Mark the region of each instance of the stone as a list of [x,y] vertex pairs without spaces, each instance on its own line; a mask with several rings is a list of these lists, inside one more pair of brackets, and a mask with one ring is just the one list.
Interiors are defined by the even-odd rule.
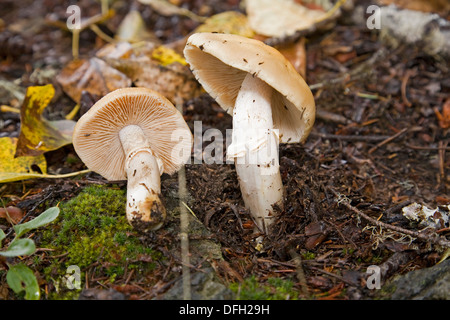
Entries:
[[[212,268],[204,268],[200,271],[191,273],[191,300],[228,300],[233,299],[233,295],[232,291],[220,282]],[[168,291],[162,297],[163,300],[183,300],[183,282],[181,276]]]
[[450,260],[446,260],[441,263],[429,268],[422,269],[409,272],[407,274],[396,277],[384,286],[381,291],[383,296],[382,299],[403,300],[450,300]]

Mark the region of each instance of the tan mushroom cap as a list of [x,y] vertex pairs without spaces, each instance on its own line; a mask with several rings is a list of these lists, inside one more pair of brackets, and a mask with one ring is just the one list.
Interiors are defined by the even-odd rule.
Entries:
[[175,172],[189,159],[192,143],[192,134],[183,117],[170,101],[157,92],[146,88],[121,88],[106,95],[94,104],[89,111],[80,118],[75,127],[73,135],[73,145],[78,155],[88,168],[109,180],[127,180],[125,169],[126,156],[123,150],[119,135],[120,130],[128,125],[138,125],[143,131],[149,145],[144,147],[149,147],[155,156],[163,162],[163,172],[170,174]]
[[217,101],[222,108],[232,115],[235,102],[243,80],[248,73],[258,77],[273,88],[275,92],[272,97],[272,113],[274,128],[279,130],[281,143],[303,142],[311,131],[315,118],[315,105],[314,98],[308,86],[304,80],[287,59],[278,51],[260,41],[232,34],[206,33],[197,33],[190,36],[184,50],[185,57],[198,81],[202,84],[203,88]]

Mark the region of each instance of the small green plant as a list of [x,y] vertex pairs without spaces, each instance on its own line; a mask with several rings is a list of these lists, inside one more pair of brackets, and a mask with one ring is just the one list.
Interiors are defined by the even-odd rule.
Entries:
[[311,260],[315,259],[316,256],[315,253],[308,251],[306,252],[302,255],[304,260]]
[[[21,224],[15,225],[13,228],[16,234],[14,239],[10,243],[8,247],[5,251],[0,251],[0,256],[9,258],[33,254],[36,250],[35,242],[30,239],[22,239],[19,237],[32,230],[46,225],[55,220],[58,216],[60,211],[58,207],[53,207],[48,209],[31,221]],[[16,294],[20,294],[23,291],[25,291],[25,300],[38,300],[40,297],[40,291],[38,282],[32,270],[22,263],[14,265],[8,264],[8,271],[6,277],[9,286]],[[2,246],[2,242],[6,237],[5,233],[0,228],[0,247]]]

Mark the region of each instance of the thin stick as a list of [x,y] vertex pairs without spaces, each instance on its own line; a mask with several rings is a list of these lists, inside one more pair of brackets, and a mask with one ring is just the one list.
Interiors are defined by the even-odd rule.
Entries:
[[[414,237],[427,242],[431,242],[434,244],[444,247],[450,248],[450,242],[444,238],[437,235],[425,235],[419,232],[405,229],[403,228],[387,224],[370,217],[351,205],[349,200],[346,201],[338,201],[337,200],[338,204],[342,204],[349,209],[354,212],[359,216],[363,218],[371,223],[375,225],[383,228],[388,229]],[[336,197],[340,198],[341,195],[329,187],[326,188],[331,191]]]
[[109,11],[109,0],[101,0],[101,9],[102,15],[107,15]]
[[407,107],[411,107],[412,105],[412,103],[408,100],[406,90],[407,83],[410,77],[415,74],[415,71],[409,70],[407,70],[405,75],[403,78],[401,86],[401,92],[402,98],[404,102]]
[[352,141],[363,141],[374,142],[383,141],[391,137],[387,136],[369,136],[349,135],[340,135],[323,133],[315,132],[311,132],[311,136],[319,137],[325,139],[345,140]]
[[100,38],[106,42],[110,43],[114,43],[115,41],[116,40],[105,33],[99,28],[97,24],[92,24],[89,28]]
[[87,169],[88,170],[83,170],[75,172],[64,174],[55,175],[51,174],[41,174],[35,173],[37,174],[29,173],[24,173],[23,175],[27,178],[41,178],[46,179],[50,178],[54,179],[61,178],[65,178],[74,176],[91,172],[91,170]]
[[407,128],[405,128],[403,129],[394,135],[389,137],[370,149],[369,149],[368,153],[370,154],[374,152],[375,150],[384,145],[390,142],[398,137],[404,133],[409,129]]
[[[187,192],[185,170],[183,165],[178,172],[179,194],[180,223],[181,256],[182,260],[182,272],[183,294],[183,300],[191,300],[191,283],[190,272],[189,243],[188,229],[189,223],[189,214],[185,203],[187,196]],[[182,114],[182,103],[177,103],[177,108]]]
[[439,170],[441,178],[444,178],[445,176],[445,148],[447,147],[448,143],[448,141],[440,141],[439,144],[439,153],[438,151],[439,157]]
[[300,284],[302,293],[305,297],[309,297],[309,289],[307,285],[306,277],[302,266],[302,260],[299,254],[292,248],[288,250],[290,255],[291,256],[296,267],[296,270],[297,278]]
[[20,109],[18,108],[11,107],[7,105],[1,105],[0,107],[0,111],[3,112],[9,112],[16,113],[20,113]]
[[405,146],[408,148],[415,150],[431,150],[429,151],[437,150],[441,150],[450,151],[450,147],[445,147],[441,146],[437,147],[419,146],[414,145],[406,143],[405,142]]
[[79,55],[79,35],[80,31],[79,29],[76,29],[72,30],[72,51],[73,59],[76,60],[78,59]]
[[80,109],[80,104],[76,104],[75,106],[70,113],[68,113],[65,117],[66,120],[73,120],[77,113]]

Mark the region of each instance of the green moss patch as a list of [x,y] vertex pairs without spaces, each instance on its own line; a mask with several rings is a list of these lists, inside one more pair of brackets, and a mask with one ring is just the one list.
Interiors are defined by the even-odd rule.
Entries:
[[60,204],[61,214],[54,223],[43,231],[39,245],[43,248],[53,249],[49,258],[56,257],[53,262],[45,268],[45,276],[47,281],[56,283],[60,278],[64,277],[69,266],[77,266],[81,271],[83,280],[84,273],[89,269],[89,276],[101,275],[108,276],[107,282],[112,283],[124,274],[125,270],[138,269],[140,275],[150,272],[156,267],[155,261],[162,258],[160,253],[145,246],[139,241],[139,236],[128,223],[125,213],[126,191],[121,189],[101,186],[88,186],[79,195],[68,201]]
[[269,278],[265,283],[261,283],[254,275],[246,279],[245,279],[243,283],[232,283],[229,288],[236,294],[236,298],[240,300],[297,300],[299,297],[299,293],[294,287],[294,282],[288,279],[276,278]]

